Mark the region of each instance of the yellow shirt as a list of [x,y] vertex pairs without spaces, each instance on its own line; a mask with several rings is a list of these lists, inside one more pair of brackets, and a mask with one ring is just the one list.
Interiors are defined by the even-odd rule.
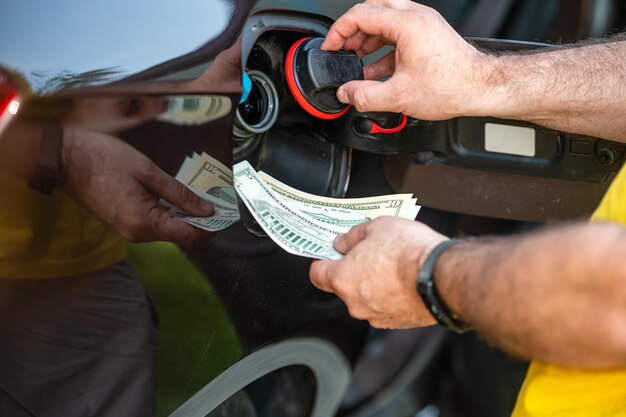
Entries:
[[26,188],[26,181],[0,173],[0,278],[24,278],[28,279],[65,277],[99,270],[120,261],[126,257],[126,251],[122,239],[108,227],[62,192],[56,189],[49,197]]
[[[513,417],[626,417],[626,369],[610,371],[587,371],[568,369],[541,363],[533,362],[530,367],[516,405]],[[612,221],[626,225],[626,169],[625,167],[614,181],[597,210],[592,217],[592,221]]]

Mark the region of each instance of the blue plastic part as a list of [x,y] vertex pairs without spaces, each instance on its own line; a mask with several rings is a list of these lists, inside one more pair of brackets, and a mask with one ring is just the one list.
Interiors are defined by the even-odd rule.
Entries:
[[242,85],[243,89],[239,105],[247,100],[252,88],[252,81],[246,72],[244,71],[242,75]]

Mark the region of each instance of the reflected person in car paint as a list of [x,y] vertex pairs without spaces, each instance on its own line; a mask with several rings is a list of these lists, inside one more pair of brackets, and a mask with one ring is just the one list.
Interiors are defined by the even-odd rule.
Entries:
[[[239,42],[217,56],[200,77],[190,81],[159,82],[137,89],[125,87],[133,96],[128,100],[85,94],[58,108],[63,111],[59,182],[49,195],[26,188],[27,179],[33,177],[48,124],[35,121],[26,116],[12,124],[0,140],[0,193],[3,203],[0,210],[0,326],[3,342],[0,348],[0,415],[117,416],[153,416],[155,412],[156,366],[156,342],[153,312],[137,276],[126,260],[127,254],[122,238],[132,241],[171,241],[186,246],[212,236],[172,216],[157,203],[162,198],[197,216],[210,216],[214,208],[197,197],[136,148],[122,139],[128,131],[135,131],[154,121],[176,125],[182,116],[169,110],[182,93],[202,98],[205,91],[240,91]],[[202,125],[216,117],[184,119],[180,125],[192,123]],[[215,107],[223,118],[230,107],[223,104]],[[151,140],[158,144],[163,139],[157,135]],[[195,145],[181,142],[180,147]]]

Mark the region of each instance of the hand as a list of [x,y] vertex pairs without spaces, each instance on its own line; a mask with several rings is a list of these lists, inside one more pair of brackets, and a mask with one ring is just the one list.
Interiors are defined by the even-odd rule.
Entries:
[[62,161],[62,186],[80,203],[113,228],[125,239],[132,242],[139,242],[160,240],[173,242],[183,245],[188,245],[211,235],[170,215],[166,209],[158,203],[160,197],[177,206],[184,211],[192,215],[202,217],[210,216],[213,212],[212,205],[203,201],[183,185],[156,166],[151,160],[129,145],[114,137],[98,133],[70,128],[66,128]]
[[337,294],[345,303],[350,313],[354,318],[368,320],[373,327],[382,328],[410,328],[436,324],[434,319],[424,305],[416,289],[416,278],[421,266],[432,249],[439,243],[447,239],[422,223],[391,217],[382,217],[354,227],[347,234],[338,236],[334,243],[335,248],[346,256],[338,261],[314,261],[310,270],[311,282],[321,290]]
[[[365,81],[352,81],[338,89],[337,98],[344,103],[351,103],[359,111],[387,111],[401,113],[423,120],[442,120],[460,116],[478,115],[484,111],[488,101],[483,98],[486,94],[493,58],[478,51],[453,30],[435,10],[408,0],[370,0],[355,6],[335,22],[322,45],[322,49],[335,51],[340,49],[353,50],[361,57],[371,54],[385,45],[395,45],[396,49],[364,69]],[[375,80],[390,77],[387,81],[381,82]]]
[[185,90],[194,91],[208,91],[212,92],[221,91],[228,91],[230,92],[237,91],[241,92],[241,74],[242,70],[241,55],[241,37],[230,47],[220,52],[209,66],[206,71],[194,80],[187,82]]

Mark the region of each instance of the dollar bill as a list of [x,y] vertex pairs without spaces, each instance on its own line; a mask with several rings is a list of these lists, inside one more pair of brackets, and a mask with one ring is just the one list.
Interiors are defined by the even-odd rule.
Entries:
[[194,153],[193,157],[186,157],[178,172],[176,176],[176,179],[180,180],[180,179],[184,178],[189,171],[192,167],[196,159],[200,157],[199,155]]
[[213,232],[222,230],[237,222],[240,218],[236,202],[235,192],[232,182],[232,171],[220,162],[205,153],[201,155],[194,153],[191,157],[187,157],[177,173],[176,178],[202,199],[213,204],[214,214],[208,217],[195,217],[164,201],[160,203],[169,209],[170,214],[196,227]]
[[412,194],[401,194],[352,199],[338,199],[312,195],[288,186],[264,172],[259,172],[259,177],[268,184],[272,191],[278,194],[300,211],[319,221],[331,224],[342,229],[346,232],[355,225],[369,221],[381,216],[394,216],[414,220],[419,211],[420,207],[416,205],[416,199],[412,198]]
[[179,218],[187,223],[207,231],[214,232],[221,231],[240,220],[238,213],[228,212],[217,212],[213,215],[209,217],[197,217],[191,216],[166,202],[161,201],[161,204],[169,208],[170,214]]
[[228,97],[215,95],[201,95],[195,96],[192,95],[188,96],[168,97],[169,104],[168,109],[163,113],[157,117],[158,120],[169,123],[180,125],[202,125],[209,122],[226,116],[232,108],[232,102]]
[[351,227],[384,215],[414,219],[420,208],[411,194],[403,194],[354,199],[337,199],[309,194],[293,188],[262,172],[257,173],[247,161],[237,164],[234,172],[207,154],[194,154],[183,162],[176,178],[201,198],[212,203],[215,209],[214,215],[206,218],[194,217],[165,202],[171,214],[199,228],[214,232],[227,228],[239,220],[239,214],[236,204],[235,193],[239,196],[256,220],[270,237],[281,247],[292,254],[321,259],[338,259],[342,256],[333,249],[333,241],[338,234],[347,232]]
[[236,210],[236,199],[232,181],[232,171],[217,160],[204,153],[184,162],[176,178],[185,185],[201,194],[205,194],[218,199],[230,205]]
[[308,216],[292,206],[284,199],[270,189],[246,160],[234,165],[234,184],[236,191],[255,219],[267,234],[281,247],[288,252],[293,254],[312,258],[333,260],[340,259],[341,255],[333,247],[334,238],[343,230],[326,223],[320,222]]

